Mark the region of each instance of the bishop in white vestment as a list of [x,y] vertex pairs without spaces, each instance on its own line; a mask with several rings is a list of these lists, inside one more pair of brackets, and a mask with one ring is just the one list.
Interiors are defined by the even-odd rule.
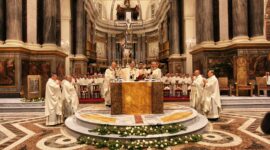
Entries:
[[150,77],[151,79],[160,80],[161,81],[162,76],[162,72],[161,71],[158,67],[158,63],[156,62],[152,62],[151,64]]
[[63,105],[63,114],[66,118],[74,114],[77,110],[79,103],[79,101],[77,93],[75,88],[72,84],[71,82],[72,80],[71,76],[67,76],[65,80],[63,80],[61,86],[62,84],[62,96],[64,100]]
[[63,116],[62,115],[62,105],[61,90],[59,82],[57,80],[57,76],[56,74],[52,74],[51,78],[47,81],[46,85],[45,98],[45,111],[46,121],[46,125],[50,126],[51,125],[56,125],[62,123]]
[[114,62],[113,61],[111,65],[107,70],[106,68],[104,82],[103,88],[104,86],[104,92],[105,104],[106,106],[110,106],[111,104],[111,97],[110,93],[111,95],[110,86],[110,82],[116,78],[116,70],[115,70],[117,66],[118,65]]
[[213,120],[217,120],[219,117],[219,112],[221,111],[221,107],[220,92],[219,87],[218,80],[214,74],[214,71],[210,70],[209,72],[208,70],[208,79],[206,80],[204,80],[205,85],[204,86],[202,102],[203,110],[204,114],[206,115],[208,119]]
[[204,85],[203,78],[201,75],[199,70],[195,70],[194,73],[193,80],[191,84],[190,102],[191,107],[198,111],[199,112],[201,112],[201,102]]

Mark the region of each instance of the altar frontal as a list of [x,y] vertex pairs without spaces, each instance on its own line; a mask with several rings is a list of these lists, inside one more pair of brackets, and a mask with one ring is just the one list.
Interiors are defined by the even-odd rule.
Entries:
[[163,84],[160,82],[153,82],[143,81],[141,82],[112,82],[110,86],[111,86],[111,99],[112,103],[111,112],[112,115],[125,114],[131,114],[135,115],[146,114],[162,114],[163,112]]

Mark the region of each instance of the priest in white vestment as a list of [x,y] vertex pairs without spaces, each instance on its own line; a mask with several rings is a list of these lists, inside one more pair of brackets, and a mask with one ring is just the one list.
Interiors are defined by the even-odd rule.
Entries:
[[111,99],[110,82],[115,79],[116,79],[116,69],[117,65],[116,62],[112,62],[111,66],[107,69],[106,68],[104,82],[103,88],[104,86],[104,91],[105,105],[107,106],[111,106]]
[[219,119],[219,114],[221,110],[221,106],[220,93],[218,80],[214,74],[214,72],[213,70],[209,70],[208,73],[208,78],[207,80],[203,80],[204,82],[204,87],[202,100],[203,112],[207,117],[210,120],[215,120]]
[[124,75],[125,73],[124,77],[125,76],[124,80],[127,81],[135,81],[139,75],[139,71],[136,67],[135,69],[135,65],[136,65],[134,61],[131,62],[129,67],[124,69]]
[[79,103],[79,99],[75,88],[72,84],[72,78],[71,76],[67,76],[65,80],[63,80],[61,86],[62,84],[62,96],[64,101],[63,102],[63,112],[64,118],[66,118],[74,114],[77,110]]
[[55,125],[59,124],[63,122],[62,109],[62,102],[61,93],[60,82],[58,82],[56,74],[52,74],[51,79],[50,77],[46,84],[45,99],[45,107],[46,125],[48,126]]
[[195,70],[194,73],[193,80],[191,84],[190,102],[191,107],[198,111],[199,112],[201,112],[201,103],[203,91],[204,85],[203,79],[202,75],[201,75],[199,70]]
[[162,75],[161,69],[158,68],[158,63],[154,61],[151,63],[151,68],[149,72],[151,72],[148,74],[150,74],[150,78],[152,79],[159,80],[161,81]]

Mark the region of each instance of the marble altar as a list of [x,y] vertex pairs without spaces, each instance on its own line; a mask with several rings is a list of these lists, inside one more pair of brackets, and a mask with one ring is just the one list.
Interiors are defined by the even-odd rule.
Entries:
[[146,114],[162,114],[163,112],[163,84],[160,82],[140,81],[138,82],[115,82],[111,83],[111,98],[112,104],[111,113],[112,115],[125,114],[131,114],[135,115]]

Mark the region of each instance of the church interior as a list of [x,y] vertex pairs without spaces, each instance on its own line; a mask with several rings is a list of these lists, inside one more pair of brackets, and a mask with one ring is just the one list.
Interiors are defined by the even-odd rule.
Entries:
[[51,150],[93,150],[98,149],[121,150],[156,150],[160,149],[173,150],[268,150],[270,146],[270,10],[270,1],[266,0],[0,0],[0,150],[34,150],[38,149]]

